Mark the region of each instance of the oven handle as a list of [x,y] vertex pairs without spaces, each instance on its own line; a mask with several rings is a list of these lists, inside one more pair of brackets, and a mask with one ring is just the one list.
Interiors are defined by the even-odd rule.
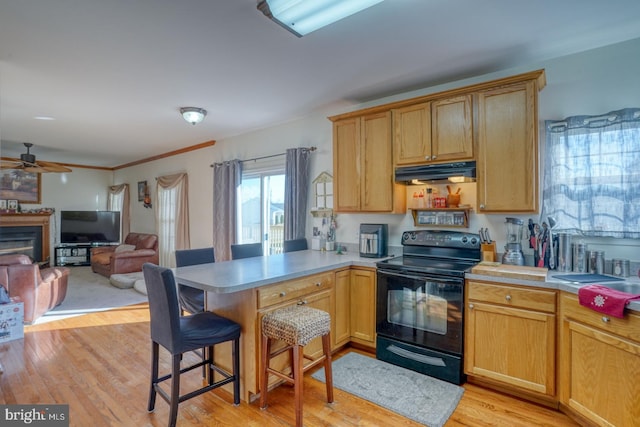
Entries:
[[463,279],[456,279],[437,277],[426,275],[421,276],[394,272],[388,270],[384,270],[378,269],[378,273],[386,275],[409,279],[442,283],[453,284],[463,284]]

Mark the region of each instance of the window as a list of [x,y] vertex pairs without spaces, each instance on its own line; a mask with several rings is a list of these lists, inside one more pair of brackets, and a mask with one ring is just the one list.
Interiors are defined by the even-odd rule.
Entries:
[[282,253],[282,245],[284,233],[284,195],[285,183],[284,162],[280,159],[267,165],[264,161],[261,165],[243,163],[242,182],[238,190],[237,235],[236,241],[241,244],[262,242],[264,255]]
[[554,217],[560,230],[581,233],[587,236],[606,236],[622,238],[640,238],[640,151],[640,108],[629,108],[598,116],[580,116],[570,117],[562,121],[546,121],[546,137],[542,218]]

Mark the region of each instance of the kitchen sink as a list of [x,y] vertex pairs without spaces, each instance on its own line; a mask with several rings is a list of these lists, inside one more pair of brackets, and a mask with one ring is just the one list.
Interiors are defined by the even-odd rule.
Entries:
[[616,283],[605,283],[599,284],[612,289],[631,294],[640,295],[640,283],[631,283],[620,282]]

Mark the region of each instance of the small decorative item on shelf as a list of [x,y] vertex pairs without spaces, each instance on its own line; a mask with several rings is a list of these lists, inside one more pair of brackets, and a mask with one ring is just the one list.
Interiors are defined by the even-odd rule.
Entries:
[[447,185],[448,194],[447,195],[447,206],[451,208],[457,208],[460,202],[460,193],[461,189],[460,188],[454,193],[449,185]]

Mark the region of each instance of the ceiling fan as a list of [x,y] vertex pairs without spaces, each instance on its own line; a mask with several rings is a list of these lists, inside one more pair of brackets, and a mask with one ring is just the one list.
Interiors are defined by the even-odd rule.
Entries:
[[24,143],[24,145],[27,149],[27,153],[21,154],[20,159],[14,158],[2,158],[0,161],[0,169],[18,169],[33,173],[42,173],[55,172],[59,173],[66,172],[72,172],[71,169],[56,163],[44,161],[37,161],[35,155],[30,153],[30,148],[34,145],[31,143]]

